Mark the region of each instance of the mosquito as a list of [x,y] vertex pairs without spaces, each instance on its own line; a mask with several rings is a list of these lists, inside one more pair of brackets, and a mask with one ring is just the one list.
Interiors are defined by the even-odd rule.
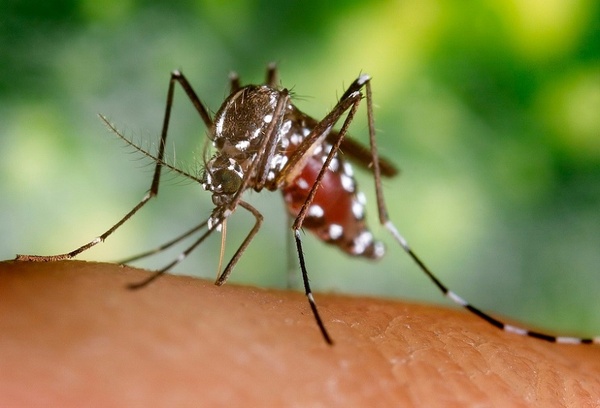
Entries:
[[[178,70],[171,72],[160,142],[156,156],[144,150],[122,135],[104,116],[100,116],[109,129],[134,148],[156,162],[150,188],[138,204],[103,234],[71,252],[52,256],[16,255],[19,261],[54,261],[70,259],[104,241],[158,193],[162,168],[166,168],[201,184],[203,188],[211,193],[214,207],[209,217],[200,224],[156,249],[128,259],[125,263],[159,252],[200,231],[205,231],[174,260],[141,282],[130,284],[129,288],[138,289],[150,283],[182,261],[209,236],[216,231],[223,233],[222,247],[229,216],[239,207],[249,212],[255,219],[254,225],[214,283],[219,286],[225,283],[239,260],[261,227],[263,215],[242,197],[247,190],[281,190],[289,214],[294,220],[292,228],[305,294],[319,329],[326,343],[334,344],[320,315],[310,286],[300,231],[306,228],[324,242],[334,246],[352,256],[373,259],[381,258],[386,252],[384,245],[375,239],[367,226],[364,195],[358,188],[349,159],[372,170],[379,221],[420,269],[446,297],[492,325],[505,331],[551,342],[573,344],[600,344],[600,337],[590,338],[555,336],[507,324],[473,306],[442,283],[416,254],[388,217],[381,178],[396,176],[397,170],[388,160],[379,156],[376,143],[370,75],[363,74],[353,81],[330,112],[319,121],[303,113],[293,104],[289,90],[279,86],[276,65],[270,64],[267,68],[265,84],[241,86],[238,74],[230,74],[230,93],[213,117],[184,75]],[[204,148],[204,170],[200,178],[164,161],[166,142],[176,83],[182,87],[208,130],[207,145],[211,143],[214,149]],[[365,98],[369,133],[369,148],[347,137],[348,129],[363,98]],[[333,128],[341,121],[339,131]],[[222,249],[219,270],[223,255]]]

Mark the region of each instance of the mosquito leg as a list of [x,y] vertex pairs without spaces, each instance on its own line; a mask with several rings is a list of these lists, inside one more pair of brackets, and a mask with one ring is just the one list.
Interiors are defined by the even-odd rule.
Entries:
[[[287,274],[286,278],[287,289],[292,289],[297,288],[298,284],[297,263],[296,258],[297,256],[296,251],[295,238],[292,236],[286,234],[286,266]],[[295,218],[287,214],[286,221],[287,226],[291,229]]]
[[[334,143],[307,197],[292,227],[294,231],[299,230],[301,227],[307,212],[311,205],[327,169],[333,158],[336,154],[347,132],[349,126],[353,119],[361,99],[361,95],[358,91],[349,95],[346,100],[351,101],[350,109],[342,126],[338,134],[338,138]],[[345,110],[345,109],[338,113],[341,115]],[[345,100],[341,100],[340,103]]]
[[15,260],[19,261],[50,262],[70,259],[101,242],[102,242],[131,217],[154,196],[149,191],[140,202],[116,224],[108,230],[98,237],[86,244],[68,253],[48,256],[32,255],[17,255]]
[[172,71],[169,83],[164,117],[155,169],[151,185],[149,190],[138,204],[122,218],[108,230],[84,245],[70,252],[62,254],[48,256],[30,255],[17,255],[15,260],[24,261],[32,261],[43,262],[56,261],[70,259],[87,250],[99,243],[102,242],[143,207],[149,200],[158,194],[161,170],[163,165],[163,160],[169,123],[173,101],[175,83],[179,83],[183,88],[208,128],[212,125],[212,120],[206,109],[183,74],[178,71]]
[[329,165],[336,154],[347,132],[348,128],[354,117],[362,96],[360,90],[369,77],[364,75],[353,82],[332,111],[316,125],[292,158],[288,162],[286,166],[279,175],[279,179],[284,179],[301,162],[304,155],[309,154],[313,144],[322,142],[330,133],[332,128],[345,112],[348,111],[344,122],[333,143],[330,151],[313,185],[292,226],[306,296],[323,337],[328,344],[332,345],[333,341],[327,331],[321,318],[309,283],[308,274],[304,257],[300,232],[304,220]]
[[325,327],[318,311],[317,306],[310,287],[302,246],[300,234],[300,230],[308,209],[312,203],[317,190],[325,173],[331,161],[335,155],[352,120],[361,98],[357,98],[353,104],[340,131],[340,137],[333,146],[324,163],[311,190],[298,215],[292,227],[294,234],[298,256],[306,295],[316,321],[326,342],[330,345],[334,344]]
[[[310,154],[313,145],[317,143],[322,143],[326,138],[329,142],[328,136],[333,133],[337,134],[337,141],[344,140],[345,134],[342,133],[342,128],[338,133],[331,130],[343,114],[354,105],[357,105],[362,97],[362,95],[358,90],[341,99],[328,115],[319,122],[315,124],[311,132],[297,149],[281,171],[276,177],[274,183],[276,185],[286,182],[288,175],[296,170],[296,166],[303,161],[307,154]],[[331,145],[339,145],[341,143],[334,140]],[[346,125],[346,130],[350,122]],[[352,109],[356,110],[357,106]],[[323,166],[325,169],[327,166]]]
[[305,292],[315,319],[325,340],[330,345],[334,344],[325,327],[320,315],[309,283],[308,274],[304,257],[300,232],[305,216],[313,201],[316,193],[331,161],[336,154],[349,126],[353,119],[361,99],[361,95],[358,90],[347,95],[338,104],[334,109],[316,128],[320,128],[322,123],[326,123],[331,122],[326,129],[332,127],[345,111],[350,108],[345,120],[338,134],[338,138],[333,145],[308,195],[295,220],[292,227],[294,235],[301,271]]
[[367,109],[369,132],[369,137],[371,149],[377,204],[380,222],[390,233],[402,248],[412,259],[419,268],[435,285],[444,295],[458,305],[494,326],[507,332],[535,338],[551,342],[573,344],[600,344],[600,337],[590,338],[581,338],[573,337],[555,336],[540,332],[528,330],[523,328],[507,324],[495,318],[472,305],[460,296],[452,291],[438,279],[419,257],[412,250],[408,242],[399,232],[389,218],[383,194],[381,179],[381,174],[375,136],[375,129],[373,115],[371,87],[369,81],[365,81],[366,89]]
[[439,289],[444,295],[458,305],[465,308],[470,312],[494,326],[507,332],[535,338],[551,342],[571,344],[600,344],[600,337],[590,338],[584,338],[557,336],[530,330],[505,323],[480,310],[452,291],[441,282],[412,250],[404,237],[400,234],[391,221],[387,220],[384,225],[404,250]]
[[[194,106],[208,130],[212,125],[213,121],[205,106],[201,101],[185,76],[178,70],[174,70],[171,74],[170,90],[174,81],[177,81],[186,93],[189,99]],[[172,96],[171,99],[172,102]]]
[[167,249],[188,237],[199,230],[206,226],[207,221],[204,222],[187,231],[179,236],[168,242],[163,244],[158,247],[153,249],[119,261],[116,263],[121,264],[128,264],[138,260],[161,252]]
[[70,259],[74,257],[108,238],[111,234],[136,213],[152,198],[158,194],[158,188],[160,180],[160,175],[166,141],[167,131],[173,96],[174,80],[172,76],[170,81],[163,125],[156,164],[150,189],[136,206],[108,230],[88,243],[70,252],[63,254],[47,256],[29,255],[17,255],[16,260],[23,261],[34,261],[41,262],[56,261]]
[[[197,247],[216,229],[214,227],[213,229],[209,229],[201,236],[190,246],[184,251],[173,261],[161,269],[156,271],[148,278],[137,283],[128,284],[127,287],[130,289],[139,289],[147,285],[181,262]],[[206,225],[206,221],[202,223],[202,226]]]
[[328,332],[320,316],[310,285],[302,247],[302,244],[299,229],[295,229],[294,234],[299,261],[301,269],[305,293],[311,308],[312,312],[324,339],[329,345],[333,345],[333,341]]
[[226,282],[235,266],[254,237],[261,227],[263,220],[263,216],[259,211],[249,204],[240,200],[239,205],[249,211],[255,218],[256,222],[238,249],[229,262],[224,270],[220,275],[215,282],[215,285],[220,286]]

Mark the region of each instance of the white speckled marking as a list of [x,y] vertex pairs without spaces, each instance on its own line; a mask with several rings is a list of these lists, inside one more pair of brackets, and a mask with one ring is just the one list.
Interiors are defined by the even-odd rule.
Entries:
[[341,225],[337,224],[331,224],[329,227],[328,232],[330,239],[335,240],[339,239],[342,236],[343,232],[343,228]]

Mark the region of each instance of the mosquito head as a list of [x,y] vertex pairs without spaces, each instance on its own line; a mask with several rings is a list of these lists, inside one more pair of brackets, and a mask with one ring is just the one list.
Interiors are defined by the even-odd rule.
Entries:
[[212,192],[212,201],[216,206],[220,206],[230,202],[241,187],[244,174],[242,168],[233,158],[229,158],[224,155],[217,155],[207,162],[205,170],[202,179],[202,185],[205,190]]

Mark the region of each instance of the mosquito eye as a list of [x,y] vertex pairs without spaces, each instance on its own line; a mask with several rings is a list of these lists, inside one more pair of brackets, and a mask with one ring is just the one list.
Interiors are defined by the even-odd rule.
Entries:
[[230,169],[222,169],[214,173],[214,178],[216,184],[221,186],[222,193],[227,194],[232,194],[238,191],[242,183],[242,179],[239,174],[235,171]]

